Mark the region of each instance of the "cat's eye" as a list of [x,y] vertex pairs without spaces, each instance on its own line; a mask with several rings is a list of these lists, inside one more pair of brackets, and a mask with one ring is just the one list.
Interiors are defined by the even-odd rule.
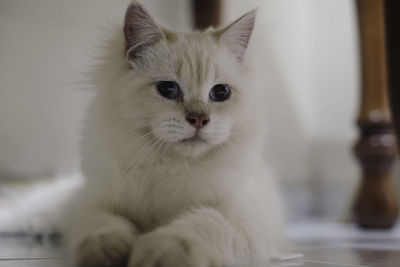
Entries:
[[180,88],[179,84],[173,81],[160,81],[155,84],[156,88],[160,95],[168,99],[178,99],[182,97],[182,92]]
[[213,101],[217,102],[221,102],[225,101],[230,98],[231,92],[229,85],[225,84],[216,84],[211,90],[209,94],[210,99]]

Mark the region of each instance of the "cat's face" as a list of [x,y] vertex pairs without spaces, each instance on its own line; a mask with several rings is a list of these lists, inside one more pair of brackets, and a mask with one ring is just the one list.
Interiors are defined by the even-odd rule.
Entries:
[[240,114],[243,96],[246,90],[241,79],[241,62],[254,25],[254,13],[249,13],[227,28],[218,32],[183,34],[171,33],[159,27],[139,4],[132,4],[127,11],[124,31],[126,43],[126,54],[130,67],[126,77],[123,94],[121,95],[122,111],[149,140],[153,146],[172,150],[184,156],[197,156],[215,147],[222,145],[234,137],[235,127],[239,127]]

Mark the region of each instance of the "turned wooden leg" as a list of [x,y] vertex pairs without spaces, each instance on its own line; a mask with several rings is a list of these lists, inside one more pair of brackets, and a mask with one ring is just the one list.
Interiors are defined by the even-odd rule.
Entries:
[[[392,111],[393,119],[397,134],[397,140],[400,140],[400,33],[400,0],[385,0],[385,19],[387,42],[387,53],[389,76],[389,93]],[[399,147],[400,146],[400,142],[398,142]]]
[[203,30],[211,26],[216,27],[219,25],[221,17],[221,7],[222,5],[221,0],[193,0],[192,2],[194,17],[194,21],[195,29]]
[[392,165],[397,153],[395,140],[388,100],[387,74],[385,42],[384,11],[384,0],[357,0],[360,34],[360,38],[362,69],[362,88],[360,109],[358,119],[358,125],[360,132],[360,138],[355,147],[355,153],[360,163],[362,171],[362,179],[358,194],[353,209],[356,221],[362,228],[390,228],[395,224],[398,214],[398,200],[391,176]]

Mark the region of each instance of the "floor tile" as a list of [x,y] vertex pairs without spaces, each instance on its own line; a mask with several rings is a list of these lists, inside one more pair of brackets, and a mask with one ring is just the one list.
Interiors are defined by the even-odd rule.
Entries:
[[[295,244],[293,252],[304,254],[304,258],[288,261],[282,261],[262,264],[255,266],[228,266],[231,267],[280,267],[285,266],[328,267],[339,266],[356,267],[400,267],[400,239],[396,232],[366,233],[350,227],[346,231],[338,233],[337,235],[333,234],[336,230],[330,227],[319,229],[319,239],[317,233],[308,234],[308,230],[301,233],[296,233]],[[55,237],[47,237],[19,235],[0,235],[0,267],[70,267],[63,258],[65,258],[61,249],[59,240]],[[303,231],[304,227],[298,228]]]
[[16,260],[4,261],[0,260],[0,267],[70,267],[66,265],[65,260],[57,259],[33,259],[31,260]]

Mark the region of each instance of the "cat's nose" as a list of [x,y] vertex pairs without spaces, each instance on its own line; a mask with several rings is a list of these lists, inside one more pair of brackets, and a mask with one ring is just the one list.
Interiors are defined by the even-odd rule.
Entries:
[[190,124],[197,129],[203,128],[203,127],[207,125],[210,120],[208,115],[204,114],[191,113],[186,116],[186,119],[189,123]]

